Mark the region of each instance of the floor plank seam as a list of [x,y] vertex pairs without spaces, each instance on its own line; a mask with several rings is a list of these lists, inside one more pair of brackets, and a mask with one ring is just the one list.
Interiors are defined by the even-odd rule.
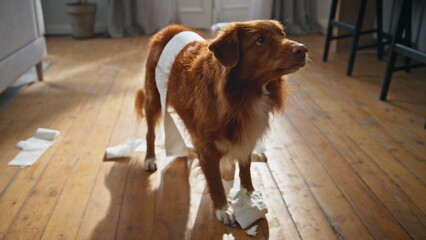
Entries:
[[[289,211],[288,206],[283,196],[284,193],[283,190],[280,189],[278,184],[271,170],[271,168],[268,162],[266,162],[266,165],[270,175],[271,175],[272,178],[276,189],[279,190],[282,203],[284,204],[285,208],[288,213],[289,216],[291,216],[291,221],[294,227],[297,231],[298,235],[300,239],[303,239],[298,227],[294,220],[292,213]],[[273,159],[268,159],[268,161],[273,161]]]

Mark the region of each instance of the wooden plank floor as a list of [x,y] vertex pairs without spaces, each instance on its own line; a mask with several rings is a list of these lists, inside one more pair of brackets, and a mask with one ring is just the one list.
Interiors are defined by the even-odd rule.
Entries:
[[[143,84],[148,36],[119,39],[98,39],[79,41],[66,37],[47,37],[49,67],[45,72],[45,81],[33,84],[20,93],[15,100],[0,112],[0,239],[221,239],[232,234],[237,239],[253,239],[238,227],[227,227],[219,223],[213,215],[210,198],[205,189],[205,182],[195,160],[168,159],[160,155],[158,172],[150,174],[143,171],[143,152],[132,159],[120,159],[116,161],[103,161],[104,148],[124,142],[129,137],[145,137],[145,122],[137,123],[133,110],[134,91]],[[259,220],[257,239],[426,239],[426,131],[424,127],[426,116],[426,69],[416,69],[411,73],[399,72],[395,74],[387,103],[377,100],[386,63],[377,61],[373,51],[359,51],[352,77],[346,76],[347,53],[331,53],[329,62],[322,63],[323,36],[314,34],[292,38],[308,45],[311,61],[304,69],[290,76],[290,100],[285,112],[274,117],[267,141],[267,163],[259,162],[253,163],[252,173],[256,188],[261,190],[269,209],[266,219]],[[16,142],[31,137],[39,127],[58,129],[62,134],[35,165],[22,169],[6,165],[20,151],[15,146]]]

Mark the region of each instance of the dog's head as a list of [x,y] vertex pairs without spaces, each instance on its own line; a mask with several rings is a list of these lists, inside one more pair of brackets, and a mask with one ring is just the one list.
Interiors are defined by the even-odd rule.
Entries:
[[232,24],[222,29],[214,40],[209,45],[209,50],[212,51],[217,60],[224,66],[230,69],[242,80],[261,80],[266,81],[294,72],[305,65],[307,58],[307,49],[303,44],[287,39],[283,27],[278,21],[272,20],[262,20],[260,21],[240,22]]

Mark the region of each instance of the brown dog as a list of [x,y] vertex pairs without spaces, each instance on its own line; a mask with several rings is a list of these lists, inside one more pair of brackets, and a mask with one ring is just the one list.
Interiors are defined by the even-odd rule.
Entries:
[[[254,190],[250,176],[251,154],[256,143],[265,133],[269,126],[269,116],[271,112],[282,110],[286,100],[286,79],[282,76],[296,71],[305,65],[307,48],[301,44],[287,39],[281,24],[272,20],[233,23],[221,30],[214,40],[191,42],[179,52],[171,69],[167,90],[167,105],[173,107],[183,121],[191,136],[194,147],[199,155],[200,165],[207,182],[217,218],[225,224],[231,224],[235,222],[232,209],[228,204],[221,178],[220,164],[226,163],[222,159],[238,160],[240,171],[241,186],[250,191]],[[194,30],[178,25],[172,25],[152,36],[150,53],[146,65],[145,91],[139,90],[135,101],[138,114],[142,118],[144,107],[148,127],[147,138],[147,151],[145,161],[145,170],[156,171],[154,144],[155,138],[154,130],[161,114],[160,98],[156,83],[155,70],[161,54],[167,43],[179,32]]]

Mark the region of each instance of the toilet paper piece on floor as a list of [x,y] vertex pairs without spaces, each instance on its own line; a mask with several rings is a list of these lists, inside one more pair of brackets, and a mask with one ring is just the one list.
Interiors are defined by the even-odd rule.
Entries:
[[106,157],[107,159],[125,157],[131,157],[137,148],[144,143],[144,139],[129,138],[123,143],[106,149]]
[[[129,138],[123,143],[115,146],[109,147],[106,150],[105,156],[107,160],[108,159],[118,158],[125,157],[132,157],[134,152],[146,152],[146,142],[144,139],[140,138]],[[158,149],[162,149],[165,147],[162,145],[157,140],[155,143],[156,153]]]
[[35,163],[44,152],[53,144],[55,139],[61,133],[57,130],[48,129],[42,128],[38,128],[36,131],[35,136],[26,140],[20,141],[16,144],[17,147],[22,149],[22,151],[16,155],[14,159],[7,164],[13,166],[19,166],[22,168],[29,166]]
[[[105,152],[105,158],[108,159],[116,158],[129,157],[133,156],[134,151],[135,152],[146,152],[146,143],[145,139],[139,138],[128,138],[124,143],[114,146],[107,148]],[[156,152],[160,149],[164,150],[164,145],[161,144],[162,139],[160,135],[159,140],[156,139],[155,144],[155,150]]]
[[253,237],[257,235],[257,229],[258,225],[256,225],[252,227],[247,230],[246,231],[247,235],[251,236]]
[[222,240],[235,240],[235,237],[231,234],[233,233],[227,234],[225,232],[222,238]]
[[235,216],[237,221],[243,229],[245,229],[257,220],[265,216],[268,211],[266,204],[263,201],[262,195],[259,191],[255,191],[250,194],[248,194],[246,189],[242,188],[240,189],[232,188],[228,196],[231,201],[231,206],[233,207]]

